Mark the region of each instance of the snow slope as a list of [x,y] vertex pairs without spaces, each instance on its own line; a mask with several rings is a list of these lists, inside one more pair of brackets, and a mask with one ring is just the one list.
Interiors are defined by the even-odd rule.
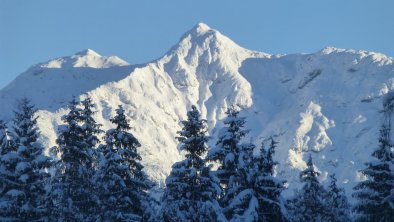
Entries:
[[[68,112],[64,108],[72,95],[81,96],[85,93],[89,94],[98,106],[97,120],[104,123],[103,129],[108,129],[111,125],[108,119],[113,115],[118,105],[123,105],[133,125],[133,132],[143,145],[141,149],[144,164],[149,175],[160,183],[168,174],[173,163],[181,158],[175,138],[176,131],[180,129],[180,120],[186,118],[186,112],[193,103],[200,109],[210,126],[210,132],[214,138],[222,124],[220,120],[224,117],[224,112],[229,105],[233,104],[243,109],[242,115],[247,117],[247,126],[251,131],[249,139],[257,144],[273,135],[280,142],[276,157],[280,164],[277,172],[288,180],[290,188],[298,187],[298,172],[306,167],[305,159],[311,152],[318,168],[322,173],[322,181],[326,181],[327,173],[335,172],[349,194],[356,181],[361,180],[357,170],[363,168],[363,163],[370,159],[370,154],[376,146],[380,120],[381,98],[394,88],[394,70],[393,59],[378,53],[340,49],[329,47],[313,54],[273,55],[252,51],[242,48],[228,38],[204,24],[200,23],[184,35],[179,42],[165,55],[156,61],[136,66],[129,65],[118,57],[103,57],[91,50],[86,50],[73,56],[56,59],[33,66],[0,91],[0,119],[8,120],[13,116],[11,111],[15,106],[15,100],[24,96],[30,97],[40,110],[39,124],[42,134],[42,142],[49,147],[55,145],[56,129],[62,115]],[[211,145],[216,144],[213,138]]]

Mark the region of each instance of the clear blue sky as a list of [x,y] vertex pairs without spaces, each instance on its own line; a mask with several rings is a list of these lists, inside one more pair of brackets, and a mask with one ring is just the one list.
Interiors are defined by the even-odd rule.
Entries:
[[137,1],[115,0],[111,1],[105,0],[37,0],[33,1],[19,0],[0,0],[0,89],[31,65],[57,57],[71,55],[86,48],[90,48],[103,55],[116,55],[133,64],[147,62],[161,56],[178,41],[182,34],[199,22],[203,22],[226,35],[245,48],[276,54],[281,53],[314,52],[326,46],[369,50],[383,53],[394,57],[394,0],[281,0],[263,1],[201,0],[197,1],[185,0],[143,0]]

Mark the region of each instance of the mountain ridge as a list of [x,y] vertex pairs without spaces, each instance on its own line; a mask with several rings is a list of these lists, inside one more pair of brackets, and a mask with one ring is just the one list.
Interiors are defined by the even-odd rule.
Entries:
[[[242,48],[226,36],[200,22],[189,31],[162,57],[146,64],[132,65],[114,62],[106,68],[100,59],[100,66],[85,61],[75,67],[71,65],[82,56],[101,57],[97,52],[86,50],[74,61],[60,68],[36,65],[23,73],[9,85],[0,90],[0,103],[8,105],[0,107],[0,119],[8,120],[13,116],[11,111],[16,99],[26,96],[30,97],[39,109],[39,126],[43,135],[41,141],[48,147],[55,145],[56,129],[61,122],[60,117],[67,112],[65,108],[72,95],[83,97],[86,92],[97,105],[97,120],[103,123],[103,129],[111,127],[109,120],[118,105],[123,105],[133,127],[133,132],[143,145],[141,149],[144,164],[149,175],[157,181],[163,181],[170,171],[172,163],[182,158],[182,154],[177,150],[176,131],[180,129],[179,121],[185,119],[187,111],[193,103],[201,110],[202,116],[208,120],[210,134],[215,138],[227,106],[234,105],[242,109],[241,115],[247,116],[247,128],[252,129],[248,139],[258,145],[268,137],[273,136],[280,142],[278,148],[276,159],[281,161],[277,172],[289,181],[289,193],[298,186],[298,172],[305,167],[304,155],[312,153],[317,167],[322,173],[321,180],[325,181],[329,173],[337,172],[338,180],[346,189],[349,194],[355,182],[363,178],[357,172],[370,157],[370,153],[376,147],[381,98],[394,88],[394,67],[392,58],[381,54],[359,50],[349,50],[327,47],[315,53],[306,54],[272,55]],[[212,147],[216,142],[214,138],[210,143]],[[40,84],[31,85],[32,81]]]
[[54,59],[48,61],[44,63],[40,63],[36,65],[42,68],[72,68],[70,67],[76,68],[80,67],[101,68],[107,68],[115,66],[125,66],[129,65],[128,63],[116,56],[102,56],[96,52],[91,49],[85,49],[71,56],[67,56]]

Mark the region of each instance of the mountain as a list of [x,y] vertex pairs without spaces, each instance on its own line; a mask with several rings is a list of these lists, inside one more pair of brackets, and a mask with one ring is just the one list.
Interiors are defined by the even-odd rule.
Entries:
[[82,51],[72,56],[54,59],[33,66],[19,76],[12,82],[0,91],[0,101],[9,106],[0,106],[1,118],[7,118],[13,114],[12,109],[15,105],[15,100],[24,96],[32,99],[35,104],[41,109],[51,111],[55,111],[61,107],[64,107],[73,95],[77,96],[92,90],[103,84],[125,78],[135,67],[130,65],[121,59],[115,56],[106,57],[102,56],[90,49]]
[[[141,151],[147,173],[160,184],[169,173],[172,164],[183,157],[177,148],[176,132],[181,129],[180,120],[186,119],[186,113],[192,104],[196,105],[208,121],[210,133],[214,139],[219,128],[223,126],[221,121],[228,106],[234,105],[244,110],[240,113],[247,118],[247,126],[251,131],[248,139],[258,144],[273,135],[279,143],[276,158],[280,164],[277,171],[288,180],[289,186],[287,194],[292,193],[292,189],[298,187],[298,172],[306,167],[305,159],[311,153],[317,167],[322,174],[320,180],[325,181],[330,173],[336,173],[339,183],[350,193],[354,183],[363,178],[358,172],[370,158],[370,154],[376,146],[381,119],[382,97],[394,88],[394,59],[378,53],[329,47],[311,54],[273,55],[244,49],[219,32],[201,23],[186,33],[174,47],[160,59],[141,65],[131,65],[116,56],[104,57],[89,49],[68,57],[59,58],[33,66],[0,91],[0,119],[10,120],[17,99],[27,95],[39,109],[39,124],[42,135],[41,141],[48,147],[55,146],[56,130],[62,116],[68,111],[64,108],[73,95],[81,97],[88,93],[97,105],[97,118],[105,130],[111,126],[110,119],[118,105],[123,105],[131,121],[133,132],[142,144]],[[212,139],[209,144],[214,145],[216,141]]]

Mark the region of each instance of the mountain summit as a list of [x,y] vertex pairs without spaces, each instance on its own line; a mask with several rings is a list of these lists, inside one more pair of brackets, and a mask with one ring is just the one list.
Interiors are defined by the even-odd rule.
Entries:
[[51,60],[45,63],[39,64],[40,67],[45,68],[68,68],[72,67],[76,68],[80,67],[101,68],[107,68],[115,66],[122,66],[129,65],[128,63],[116,56],[104,57],[91,49],[87,49],[79,52],[72,56],[68,57],[63,57]]
[[[157,181],[163,181],[169,173],[172,164],[182,158],[175,139],[177,131],[181,128],[180,121],[185,119],[186,111],[195,104],[208,121],[210,135],[215,138],[226,108],[233,105],[242,109],[241,115],[247,117],[247,126],[251,131],[247,140],[258,144],[273,135],[279,143],[276,157],[280,164],[276,171],[288,180],[290,189],[298,186],[298,172],[306,167],[305,159],[311,154],[321,174],[321,180],[325,181],[329,173],[336,173],[339,183],[347,189],[349,194],[356,181],[362,179],[358,172],[369,158],[372,150],[376,147],[380,118],[381,99],[394,88],[394,70],[393,59],[378,53],[338,49],[329,47],[315,53],[308,54],[274,55],[244,49],[222,34],[201,22],[181,37],[180,41],[158,60],[138,66],[129,65],[117,57],[103,57],[91,50],[85,50],[72,56],[55,59],[33,66],[0,91],[0,119],[10,120],[16,99],[26,96],[39,107],[39,124],[42,135],[41,141],[48,147],[55,145],[56,132],[61,116],[67,112],[64,108],[73,95],[81,97],[88,93],[97,105],[97,121],[103,123],[103,128],[108,129],[111,125],[110,120],[119,104],[124,107],[126,115],[130,118],[134,134],[142,144],[141,153],[148,174]],[[216,140],[212,139],[209,143],[214,147]]]

